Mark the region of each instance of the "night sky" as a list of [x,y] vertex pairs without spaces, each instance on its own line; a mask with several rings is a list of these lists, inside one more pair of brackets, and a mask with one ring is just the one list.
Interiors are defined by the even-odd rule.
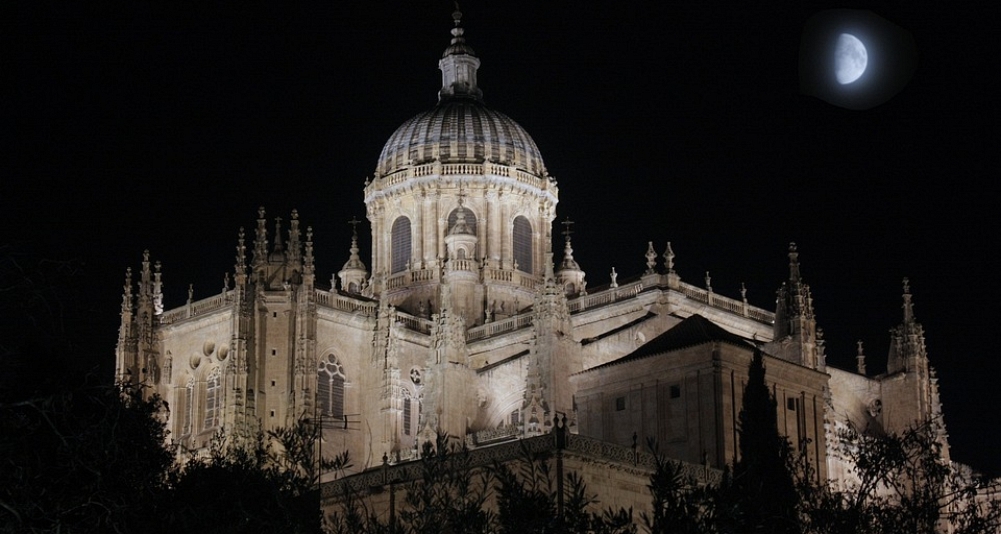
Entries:
[[[643,272],[648,240],[660,254],[671,240],[681,280],[701,286],[709,270],[715,292],[738,298],[742,282],[752,304],[773,309],[775,292],[787,275],[787,243],[799,246],[803,277],[811,286],[830,364],[854,369],[856,340],[864,340],[870,373],[884,370],[890,329],[901,320],[901,279],[910,277],[917,319],[924,325],[931,362],[937,369],[954,458],[1000,475],[1001,367],[993,336],[1001,323],[996,200],[998,104],[987,83],[997,69],[993,34],[1001,9],[987,2],[968,12],[946,2],[858,3],[910,33],[918,49],[917,68],[904,89],[883,104],[864,111],[846,110],[800,92],[798,68],[801,33],[809,17],[836,4],[805,2],[752,2],[593,3],[561,1],[462,2],[467,41],[482,60],[478,79],[486,104],[514,118],[532,135],[560,189],[559,219],[574,219],[573,250],[592,288],[607,284],[612,266],[622,282]],[[89,315],[78,327],[81,358],[91,359],[112,374],[124,269],[138,269],[144,248],[163,263],[167,308],[183,305],[191,282],[197,299],[218,293],[232,266],[238,228],[254,226],[258,205],[287,220],[293,207],[314,230],[319,279],[325,282],[347,260],[352,217],[365,218],[362,189],[386,140],[404,120],[435,105],[440,82],[437,62],[450,37],[452,2],[423,0],[412,2],[314,2],[307,6],[183,6],[136,2],[89,6],[18,1],[4,18],[4,124],[0,241],[39,257],[79,262],[72,292]],[[362,257],[370,265],[369,227],[362,225]]]

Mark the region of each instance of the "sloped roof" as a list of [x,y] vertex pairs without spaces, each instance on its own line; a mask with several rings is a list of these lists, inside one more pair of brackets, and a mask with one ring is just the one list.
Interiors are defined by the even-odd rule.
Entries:
[[620,358],[590,369],[591,370],[657,355],[711,342],[724,342],[742,347],[753,348],[754,344],[750,340],[728,331],[702,316],[698,314],[693,314],[665,332],[641,346],[635,351]]

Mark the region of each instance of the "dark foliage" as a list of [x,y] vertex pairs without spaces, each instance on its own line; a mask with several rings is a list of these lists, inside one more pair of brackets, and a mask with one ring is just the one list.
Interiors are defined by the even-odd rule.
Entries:
[[[522,442],[522,459],[510,464],[498,464],[493,467],[497,483],[498,531],[506,533],[578,533],[624,534],[636,532],[632,519],[632,510],[621,509],[615,510],[609,508],[599,513],[591,511],[599,503],[595,496],[588,494],[586,485],[580,475],[573,472],[560,476],[553,468],[553,463],[559,460],[548,453],[533,453]],[[562,508],[560,501],[562,491]]]
[[418,534],[430,534],[442,532],[475,534],[489,532],[494,515],[485,508],[490,482],[489,473],[480,469],[476,474],[469,464],[469,453],[465,447],[449,446],[447,436],[439,434],[434,445],[425,441],[421,453],[421,479],[410,484],[406,487],[405,508],[400,515],[407,532]]
[[300,421],[295,426],[258,434],[248,443],[225,443],[220,434],[214,441],[208,458],[192,458],[172,478],[172,492],[167,496],[171,513],[162,518],[158,525],[164,532],[194,531],[228,533],[277,532],[302,533],[322,532],[318,485],[319,468],[341,468],[347,466],[347,455],[342,455],[332,463],[318,464],[315,448],[316,428],[305,421]]
[[700,484],[695,480],[683,474],[681,464],[667,459],[658,453],[656,445],[652,441],[648,444],[656,459],[656,469],[650,480],[649,487],[652,499],[652,513],[641,513],[644,526],[652,534],[701,534],[714,532],[714,511],[712,505],[717,489]]
[[[813,488],[803,492],[803,508],[810,532],[829,534],[864,532],[878,533],[909,532],[928,534],[940,532],[947,521],[956,533],[987,534],[1001,531],[1001,485],[996,481],[989,481],[943,459],[938,421],[931,420],[898,434],[879,436],[866,435],[850,428],[842,432],[839,453],[854,466],[855,480],[849,482],[842,488]],[[994,494],[994,500],[985,499],[988,494]]]
[[166,435],[163,424],[165,405],[157,396],[145,400],[140,389],[131,387],[90,386],[47,396],[0,405],[0,532],[129,532],[141,530],[149,518],[163,514],[162,497],[167,490],[167,474],[174,462],[174,452],[164,444]]

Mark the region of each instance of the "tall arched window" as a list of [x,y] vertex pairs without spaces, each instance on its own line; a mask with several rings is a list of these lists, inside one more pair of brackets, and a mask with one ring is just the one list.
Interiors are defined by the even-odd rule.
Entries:
[[322,416],[335,419],[344,419],[344,394],[345,378],[342,367],[335,356],[331,354],[320,362],[317,378],[317,387],[318,405]]
[[404,389],[403,408],[403,427],[404,435],[410,436],[412,432],[412,409],[413,399],[408,389]]
[[518,270],[529,273],[533,272],[533,254],[532,231],[531,225],[526,217],[522,216],[515,217],[513,228],[513,251],[514,259],[518,266]]
[[204,413],[203,430],[210,429],[217,427],[219,423],[221,407],[221,387],[220,372],[217,367],[210,375],[206,384],[205,409]]
[[191,434],[192,431],[194,399],[194,382],[193,378],[189,378],[185,388],[181,393],[181,398],[182,404],[180,412],[182,417],[181,434],[186,435]]
[[397,273],[405,270],[411,258],[412,243],[411,242],[411,225],[409,220],[406,216],[401,216],[395,220],[392,226],[391,237],[391,273]]

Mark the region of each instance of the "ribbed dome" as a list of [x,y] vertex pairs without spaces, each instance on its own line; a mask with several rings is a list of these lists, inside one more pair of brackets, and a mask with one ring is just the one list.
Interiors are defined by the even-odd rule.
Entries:
[[508,116],[488,108],[479,100],[470,98],[446,98],[431,110],[418,115],[401,125],[389,139],[382,150],[376,170],[381,175],[388,175],[407,165],[416,165],[433,162],[437,158],[442,164],[459,163],[481,163],[490,162],[513,166],[539,176],[545,175],[545,167],[540,153],[534,141],[520,125]]

